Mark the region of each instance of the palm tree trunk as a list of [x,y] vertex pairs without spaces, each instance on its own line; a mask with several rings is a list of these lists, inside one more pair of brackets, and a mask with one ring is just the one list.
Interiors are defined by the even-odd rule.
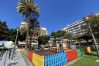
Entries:
[[29,48],[31,51],[31,43],[32,39],[30,35],[30,39],[28,40],[30,40],[29,44]]
[[27,25],[27,31],[26,40],[26,44],[25,48],[27,49],[27,46],[29,46],[28,42],[29,44],[28,40],[29,41],[28,37],[29,39],[29,27],[30,17],[30,13],[27,17],[27,22],[28,20]]
[[30,45],[29,43],[29,49],[32,50],[31,44],[32,42],[32,33],[30,29],[30,36],[29,34],[30,38],[30,43],[29,41]]
[[27,28],[26,39],[26,44],[25,48],[27,49],[28,44],[28,40],[29,32],[29,25],[27,21]]

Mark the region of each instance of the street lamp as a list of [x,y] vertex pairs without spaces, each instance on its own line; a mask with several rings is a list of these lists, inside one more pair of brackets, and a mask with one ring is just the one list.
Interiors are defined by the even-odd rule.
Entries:
[[[95,44],[97,51],[98,60],[95,61],[99,61],[99,53],[97,45],[99,43],[97,43],[94,35],[91,27],[89,22],[88,21],[88,26],[90,30],[91,34]],[[88,20],[91,18],[89,17],[84,18],[87,20]]]
[[19,29],[17,29],[17,33],[14,46],[12,51],[11,60],[13,60],[14,55],[17,42]]

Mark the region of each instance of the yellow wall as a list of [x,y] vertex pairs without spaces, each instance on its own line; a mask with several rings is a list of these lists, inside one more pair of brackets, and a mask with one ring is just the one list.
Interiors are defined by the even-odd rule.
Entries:
[[35,53],[31,54],[33,55],[32,58],[32,62],[34,65],[35,66],[44,66],[44,56],[39,55]]

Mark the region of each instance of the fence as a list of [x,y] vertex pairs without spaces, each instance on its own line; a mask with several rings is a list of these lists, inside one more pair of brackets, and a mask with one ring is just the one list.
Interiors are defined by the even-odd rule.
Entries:
[[78,58],[77,51],[75,50],[68,50],[67,52],[66,50],[67,58],[68,63],[69,62],[74,60]]
[[33,57],[32,58],[33,53],[34,52],[29,51],[28,54],[28,58],[32,63],[32,59]]
[[67,63],[66,54],[65,52],[61,52],[59,53],[47,56],[44,56],[44,66],[62,66],[62,65]]
[[80,58],[83,54],[82,49],[79,49],[75,50],[69,50],[65,52],[61,52],[50,55],[44,56],[45,55],[40,55],[33,52],[27,50],[23,50],[24,54],[34,65],[35,66],[62,66],[68,62],[72,61],[78,58],[79,56]]
[[32,62],[34,65],[35,66],[44,66],[44,56],[39,55],[35,53],[33,53],[33,57]]
[[28,59],[28,50],[26,50],[26,56]]
[[76,50],[76,45],[71,45],[71,49],[74,50]]
[[78,58],[79,56],[80,58],[83,54],[83,50],[81,49],[77,49]]

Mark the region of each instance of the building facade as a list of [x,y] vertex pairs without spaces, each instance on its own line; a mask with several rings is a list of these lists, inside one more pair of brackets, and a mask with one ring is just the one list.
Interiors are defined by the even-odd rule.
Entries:
[[[79,35],[83,35],[87,33],[89,29],[89,27],[85,25],[87,25],[83,20],[78,20],[80,21],[76,21],[75,23],[68,25],[64,28],[61,30],[65,30],[65,31],[70,33],[74,36]],[[92,15],[99,16],[99,13],[94,13],[96,14],[92,14]]]
[[64,31],[71,33],[73,37],[74,36],[77,36],[82,35],[86,33],[86,30],[84,29],[87,24],[82,20],[78,20],[80,21],[76,21],[75,23],[69,25],[62,29],[62,30],[66,30]]
[[[44,27],[40,27],[40,36],[48,35],[48,32],[46,28]],[[22,21],[21,24],[20,29],[26,29],[27,28],[27,24],[26,21]]]
[[48,35],[47,30],[46,28],[42,27],[40,29],[40,36]]
[[[38,45],[38,35],[34,34],[35,30],[31,30],[31,34],[30,32],[31,35],[28,36],[28,44],[30,44],[30,41],[32,45]],[[40,36],[49,35],[47,33],[47,29],[43,27],[40,27],[39,33],[40,31]],[[26,21],[22,21],[21,24],[20,29],[27,29],[27,25]],[[23,45],[21,46],[26,45],[22,42],[20,42],[20,46]],[[31,42],[30,40],[31,38]]]

